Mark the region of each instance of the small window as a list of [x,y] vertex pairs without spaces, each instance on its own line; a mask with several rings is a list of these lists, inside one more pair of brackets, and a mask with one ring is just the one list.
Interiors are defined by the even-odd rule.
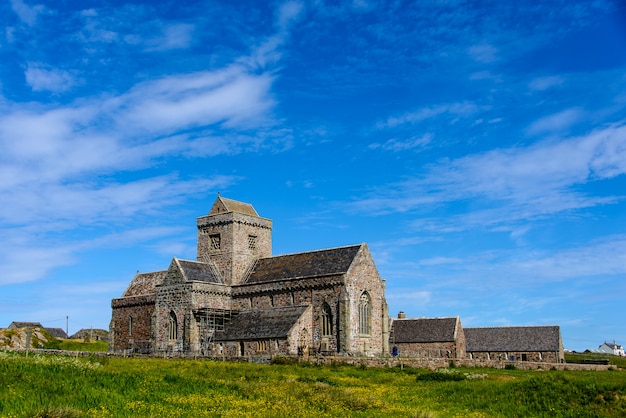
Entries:
[[370,334],[371,324],[371,300],[367,292],[362,292],[364,293],[360,296],[358,309],[359,317],[359,333],[365,335]]
[[248,238],[248,248],[251,250],[256,250],[257,242],[257,236],[251,235],[249,235]]
[[220,250],[221,247],[221,243],[220,234],[213,234],[209,236],[210,242],[210,248],[213,250]]
[[129,336],[132,336],[134,324],[133,323],[133,319],[131,315],[129,318]]
[[168,329],[169,339],[172,340],[176,340],[177,338],[177,319],[175,314],[172,310],[169,317]]
[[257,341],[257,352],[263,352],[267,351],[267,341]]
[[323,336],[328,336],[332,335],[332,314],[330,306],[326,302],[322,305],[321,316],[321,332]]

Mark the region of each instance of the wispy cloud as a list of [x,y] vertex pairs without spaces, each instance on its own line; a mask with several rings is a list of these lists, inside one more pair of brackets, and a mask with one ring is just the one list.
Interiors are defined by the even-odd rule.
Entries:
[[379,214],[410,211],[419,207],[423,211],[425,206],[435,207],[440,204],[470,199],[479,199],[483,202],[477,210],[461,215],[455,221],[452,216],[445,219],[423,218],[415,223],[422,228],[466,228],[515,222],[521,219],[527,220],[614,202],[624,197],[618,194],[600,197],[585,195],[577,186],[626,173],[626,125],[619,124],[596,130],[586,135],[558,140],[549,140],[526,147],[499,149],[432,164],[423,176],[377,189],[372,197],[365,197],[346,204],[346,209],[352,211],[365,211]]
[[156,37],[148,40],[145,42],[149,45],[147,49],[150,51],[162,51],[174,49],[188,48],[191,45],[193,38],[194,25],[190,24],[179,23],[177,24],[170,24],[163,27],[161,36]]
[[459,103],[455,103],[424,107],[414,111],[395,116],[390,117],[386,120],[378,124],[378,128],[390,128],[406,124],[413,124],[443,115],[449,115],[455,117],[466,117],[475,113],[479,109],[475,104],[468,102],[461,102]]
[[381,149],[386,151],[399,152],[417,148],[422,148],[429,144],[433,138],[433,134],[428,133],[418,137],[412,137],[405,140],[394,139],[390,139],[383,143],[374,143],[369,145],[368,148],[372,150]]
[[583,120],[585,116],[584,110],[578,107],[574,107],[542,118],[536,121],[526,130],[529,135],[534,135],[547,133],[560,132],[564,131]]
[[29,6],[21,0],[11,0],[11,4],[13,11],[17,14],[21,21],[28,25],[28,26],[32,26],[36,24],[39,15],[46,12],[46,7],[41,4],[37,4],[33,6]]
[[67,71],[51,68],[47,68],[34,64],[29,64],[25,72],[26,81],[34,91],[42,91],[61,92],[71,89],[76,83],[75,78]]
[[[0,191],[12,199],[0,208],[0,219],[4,224],[2,262],[6,273],[0,284],[17,283],[38,280],[57,268],[75,263],[78,252],[95,245],[110,245],[110,238],[97,232],[87,240],[64,244],[56,237],[56,233],[75,231],[105,222],[125,225],[132,231],[135,219],[196,197],[199,190],[220,190],[241,180],[238,176],[213,173],[195,177],[175,172],[155,175],[148,172],[126,177],[122,174],[150,169],[168,158],[203,158],[221,154],[228,155],[248,151],[255,152],[265,147],[280,150],[288,146],[291,136],[272,116],[275,101],[272,94],[274,63],[266,60],[260,67],[258,56],[276,55],[288,36],[287,30],[299,16],[302,4],[288,1],[277,13],[276,24],[279,32],[258,48],[220,68],[158,77],[136,83],[125,91],[104,93],[76,99],[65,104],[47,104],[0,102],[0,142],[3,152],[0,156]],[[26,79],[34,91],[60,92],[70,89],[76,82],[71,73],[33,62],[26,71]],[[188,47],[192,38],[193,25],[172,24],[163,26],[162,37],[153,37],[152,48],[163,50]],[[84,13],[84,18],[94,18],[90,33],[101,40],[120,41],[118,33],[107,31],[97,23],[98,13],[94,10]],[[33,240],[31,225],[37,225],[38,240]],[[13,5],[19,9],[24,4],[16,0]],[[169,233],[160,229],[156,235]]]

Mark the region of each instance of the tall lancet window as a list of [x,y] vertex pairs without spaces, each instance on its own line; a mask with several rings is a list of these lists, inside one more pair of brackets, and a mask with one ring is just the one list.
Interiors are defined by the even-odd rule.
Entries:
[[321,313],[321,334],[324,336],[328,336],[332,335],[332,312],[330,306],[325,301],[322,306]]
[[370,334],[371,324],[371,298],[367,292],[363,292],[359,300],[358,310],[359,314],[359,334]]
[[176,340],[177,338],[177,319],[175,313],[172,311],[169,316],[168,329],[168,335],[170,340]]

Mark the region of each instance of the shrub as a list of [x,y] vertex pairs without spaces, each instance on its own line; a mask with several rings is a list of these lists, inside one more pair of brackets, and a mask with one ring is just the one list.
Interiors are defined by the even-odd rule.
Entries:
[[506,370],[516,370],[516,366],[513,364],[506,364],[504,368]]

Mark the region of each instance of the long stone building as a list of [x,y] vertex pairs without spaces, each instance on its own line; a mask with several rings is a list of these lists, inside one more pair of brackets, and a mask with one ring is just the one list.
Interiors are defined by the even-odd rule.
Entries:
[[197,260],[173,259],[167,270],[137,274],[121,297],[112,300],[112,319],[110,325],[110,351],[162,352],[236,356],[274,354],[306,354],[311,352],[333,354],[386,355],[389,351],[388,309],[385,295],[385,282],[381,278],[366,244],[277,256],[272,256],[272,220],[260,217],[250,204],[227,199],[218,195],[208,215],[197,218]]

